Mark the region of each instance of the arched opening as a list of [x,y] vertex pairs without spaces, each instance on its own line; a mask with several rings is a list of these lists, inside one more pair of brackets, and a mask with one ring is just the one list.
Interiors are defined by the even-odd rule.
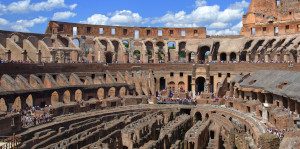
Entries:
[[166,89],[166,81],[164,77],[161,77],[159,82],[160,84],[160,90],[162,90]]
[[76,38],[72,40],[74,44],[76,47],[80,47],[80,43],[79,39]]
[[113,55],[113,53],[111,52],[106,52],[105,55],[106,63],[112,63]]
[[219,42],[215,42],[213,45],[212,52],[212,60],[215,61],[217,60],[218,51],[220,46],[220,43]]
[[97,92],[98,99],[101,99],[99,100],[104,99],[105,99],[105,90],[103,88],[99,88]]
[[130,46],[128,41],[127,40],[123,40],[122,42],[124,46],[124,47],[128,49],[129,47]]
[[200,112],[197,112],[196,111],[195,116],[194,119],[195,117],[195,122],[202,121],[202,114]]
[[168,87],[171,91],[175,91],[175,82],[172,81],[168,83]]
[[203,63],[205,63],[206,59],[207,60],[210,53],[210,48],[207,46],[201,46],[203,47],[199,47],[198,50],[198,62]]
[[108,47],[108,42],[105,40],[100,40],[100,42],[104,47],[104,51],[107,51]]
[[182,81],[178,83],[178,88],[180,92],[185,92],[185,83]]
[[[165,53],[164,48],[165,44],[162,42],[157,42],[156,46],[158,47],[158,53],[157,54],[159,63],[163,63],[165,60]],[[169,52],[168,53],[169,55]]]
[[220,60],[223,61],[227,61],[227,54],[225,53],[221,53],[220,56]]
[[26,104],[29,108],[33,107],[33,99],[32,95],[29,95],[26,99]]
[[122,97],[126,96],[126,88],[125,87],[121,87],[119,92],[119,96]]
[[59,96],[58,92],[54,91],[51,95],[51,105],[54,106],[58,104],[59,102]]
[[214,131],[210,131],[209,135],[210,133],[210,139],[214,139],[215,137],[215,132]]
[[71,99],[71,96],[70,91],[66,90],[63,95],[63,102],[66,104],[70,103]]
[[78,90],[75,91],[75,101],[79,102],[82,101],[82,96],[83,98],[82,93],[82,91],[78,89]]
[[232,52],[231,54],[230,52],[230,61],[237,61],[236,57],[236,53]]
[[179,44],[179,48],[178,55],[179,61],[184,62],[186,61],[186,42],[180,42]]
[[114,47],[115,57],[115,58],[113,59],[118,60],[118,56],[119,46],[119,42],[115,40],[113,40],[112,43]]
[[139,50],[135,50],[133,53],[133,56],[135,60],[139,61],[141,58],[141,52]]
[[240,61],[246,61],[247,51],[242,51],[240,55]]
[[195,82],[196,87],[195,88],[195,93],[198,93],[199,94],[204,91],[205,85],[205,78],[203,77],[198,77]]
[[69,43],[68,39],[61,37],[59,39],[63,45],[65,47],[69,47]]
[[0,101],[0,111],[3,112],[7,112],[8,110],[5,99],[1,98]]
[[29,36],[27,39],[31,42],[34,47],[38,49],[38,45],[39,39],[37,37],[33,36]]
[[149,41],[148,40],[145,44],[147,52],[148,62],[149,63],[153,63],[153,59],[154,49],[153,43]]
[[53,47],[53,42],[51,38],[50,37],[46,37],[42,39],[45,44],[49,47]]
[[109,89],[108,93],[108,97],[115,97],[116,95],[116,89],[113,87]]

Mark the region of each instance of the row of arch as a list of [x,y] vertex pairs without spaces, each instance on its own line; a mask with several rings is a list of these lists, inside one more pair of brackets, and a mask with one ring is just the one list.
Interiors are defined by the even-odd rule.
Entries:
[[29,108],[34,106],[38,106],[42,108],[46,106],[47,105],[55,106],[62,103],[65,104],[75,103],[79,103],[85,101],[87,101],[93,98],[97,99],[100,101],[107,98],[122,97],[126,96],[127,94],[127,90],[125,87],[121,87],[118,93],[115,87],[112,87],[108,89],[101,88],[97,89],[96,96],[89,96],[87,97],[83,96],[83,94],[82,90],[78,89],[72,92],[71,90],[65,90],[65,91],[61,93],[57,91],[55,91],[51,92],[50,99],[49,101],[49,98],[43,98],[35,97],[34,98],[32,94],[30,94],[26,97],[25,102],[22,102],[21,96],[16,97],[12,103],[4,99],[6,98],[0,98],[0,111],[4,112],[11,111],[20,111],[23,109]]

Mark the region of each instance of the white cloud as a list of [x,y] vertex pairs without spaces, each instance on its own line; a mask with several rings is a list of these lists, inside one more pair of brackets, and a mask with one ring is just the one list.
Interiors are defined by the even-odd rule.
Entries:
[[77,8],[78,4],[73,4],[68,7],[72,10],[73,10]]
[[29,30],[28,28],[34,27],[37,24],[41,24],[46,22],[47,20],[47,18],[43,17],[40,16],[40,17],[35,18],[31,20],[19,20],[12,24],[11,29],[15,31],[17,31],[28,32]]
[[226,7],[223,11],[219,5],[208,5],[206,0],[195,0],[196,8],[189,13],[183,11],[173,12],[169,12],[163,16],[156,18],[152,21],[152,24],[155,24],[159,23],[169,27],[186,27],[205,26],[208,30],[208,34],[217,34],[221,33],[228,34],[236,34],[240,31],[238,31],[236,26],[233,30],[232,22],[240,21],[241,20],[246,8],[249,6],[249,3],[244,0],[234,3],[227,8]]
[[0,4],[0,14],[7,13],[5,12],[18,13],[24,13],[32,11],[49,11],[58,8],[68,8],[72,10],[76,8],[77,6],[77,4],[67,5],[64,0],[51,0],[43,1],[35,3],[32,3],[31,0],[20,0],[20,1],[9,3],[11,4],[6,5]]
[[0,19],[0,26],[3,26],[8,24],[10,22],[8,20],[1,18]]
[[54,13],[53,18],[52,16],[52,20],[56,20],[57,21],[61,20],[65,20],[76,16],[77,14],[73,12],[69,11],[64,11],[66,12],[58,12]]
[[108,23],[109,18],[107,16],[100,14],[95,14],[93,15],[86,19],[88,20],[84,21],[81,21],[81,23],[84,23],[98,25],[107,25]]
[[138,13],[134,13],[128,10],[124,10],[120,11],[117,11],[111,14],[106,15],[100,14],[95,14],[91,16],[84,21],[81,21],[81,23],[95,24],[100,25],[129,25],[127,26],[134,25],[139,25],[144,23],[146,19],[143,19]]

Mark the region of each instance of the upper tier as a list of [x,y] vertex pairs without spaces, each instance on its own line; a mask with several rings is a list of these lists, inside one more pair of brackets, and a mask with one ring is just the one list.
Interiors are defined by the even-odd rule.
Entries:
[[72,23],[62,22],[50,21],[47,28],[46,33],[49,34],[63,34],[75,36],[100,36],[107,37],[126,38],[143,39],[147,38],[151,38],[166,39],[166,38],[173,39],[201,39],[206,38],[206,27],[182,28],[165,28],[143,27],[135,27],[115,26],[93,25],[88,24],[84,24]]

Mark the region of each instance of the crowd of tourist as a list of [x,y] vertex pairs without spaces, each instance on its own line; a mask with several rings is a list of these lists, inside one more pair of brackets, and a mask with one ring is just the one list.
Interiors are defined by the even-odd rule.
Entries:
[[50,113],[50,110],[48,106],[44,107],[46,108],[34,107],[30,108],[26,110],[21,111],[21,117],[22,127],[27,128],[35,126],[46,123],[52,121],[52,117]]
[[283,131],[273,128],[269,128],[268,127],[267,132],[275,135],[279,138],[282,139],[284,138],[284,134],[288,131],[285,129],[281,130]]
[[[188,93],[184,92],[181,88],[178,93],[177,91],[177,93],[173,92],[175,91],[168,90],[170,91],[166,90],[163,90],[157,93],[157,100],[159,104],[186,104],[190,105],[191,104],[195,104],[195,100],[196,99],[192,98],[192,94],[190,93]],[[185,96],[181,98],[177,97],[175,97],[175,94],[179,94],[180,91],[181,94],[185,95]]]

